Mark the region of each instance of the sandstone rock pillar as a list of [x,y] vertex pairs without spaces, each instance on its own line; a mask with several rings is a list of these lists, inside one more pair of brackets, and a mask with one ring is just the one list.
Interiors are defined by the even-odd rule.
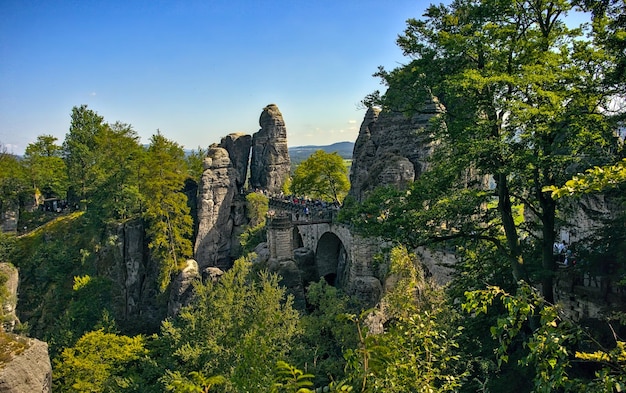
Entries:
[[290,161],[287,143],[287,133],[284,120],[281,113],[275,104],[270,104],[264,108],[259,121],[261,128],[258,132],[253,135],[252,148],[252,156],[250,166],[250,187],[266,190],[272,193],[279,193],[285,180],[289,176],[290,170]]
[[231,214],[231,209],[234,197],[237,193],[237,171],[233,166],[227,150],[215,145],[210,147],[204,162],[204,171],[199,185],[198,196],[198,230],[194,250],[194,258],[197,262],[201,270],[208,266],[213,266],[228,270],[230,266],[231,235],[233,228],[233,220]]

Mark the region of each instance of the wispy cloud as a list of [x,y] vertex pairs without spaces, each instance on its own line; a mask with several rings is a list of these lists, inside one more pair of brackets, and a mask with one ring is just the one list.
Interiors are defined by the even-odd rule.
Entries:
[[19,146],[14,144],[2,144],[2,150],[12,154],[14,154],[14,152],[19,150]]

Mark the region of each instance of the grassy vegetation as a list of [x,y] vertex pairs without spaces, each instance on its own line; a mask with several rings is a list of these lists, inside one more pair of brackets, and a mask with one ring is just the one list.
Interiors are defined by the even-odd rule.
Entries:
[[29,348],[30,344],[29,339],[24,337],[2,331],[0,331],[0,368],[11,361],[14,357],[22,353]]
[[72,343],[99,322],[102,312],[110,302],[108,279],[93,281],[98,290],[73,290],[74,278],[89,275],[96,276],[95,259],[102,247],[101,241],[103,229],[90,222],[82,211],[57,216],[54,219],[19,237],[12,258],[21,275],[20,290],[20,320],[28,324],[31,336],[45,340],[49,343],[52,355],[60,347]]

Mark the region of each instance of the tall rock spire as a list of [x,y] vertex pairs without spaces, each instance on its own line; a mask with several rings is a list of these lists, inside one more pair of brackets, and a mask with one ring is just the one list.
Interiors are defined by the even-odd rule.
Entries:
[[275,104],[270,104],[264,108],[259,121],[261,129],[253,135],[252,148],[252,154],[250,166],[250,177],[249,181],[250,187],[262,189],[275,193],[280,192],[283,184],[289,175],[290,171],[290,160],[287,143],[287,132],[281,112]]
[[233,227],[233,218],[230,213],[234,197],[237,193],[236,180],[238,176],[237,171],[233,166],[227,150],[214,144],[209,148],[207,156],[204,161],[204,171],[199,185],[198,196],[198,230],[194,250],[195,258],[201,269],[207,266],[215,266],[221,268],[230,268],[230,252],[232,240],[231,235]]

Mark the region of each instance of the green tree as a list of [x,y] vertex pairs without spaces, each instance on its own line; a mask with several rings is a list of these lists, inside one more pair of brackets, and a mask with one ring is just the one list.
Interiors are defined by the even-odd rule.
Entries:
[[[255,391],[268,391],[273,383],[274,367],[279,360],[285,359],[300,328],[298,324],[298,314],[292,307],[292,300],[278,284],[278,277],[262,272],[256,277],[251,274],[251,262],[241,257],[234,264],[233,268],[224,274],[217,283],[209,282],[195,285],[195,297],[191,304],[182,310],[176,319],[164,323],[162,330],[162,344],[171,357],[165,362],[171,371],[186,375],[193,371],[206,375],[220,375],[226,378],[225,391],[232,392]],[[170,376],[164,376],[163,381],[166,385],[170,383]]]
[[140,143],[140,139],[135,130],[128,124],[117,122],[113,124],[106,124],[95,138],[95,150],[93,156],[96,162],[93,169],[95,183],[89,195],[89,205],[88,214],[94,219],[101,222],[105,222],[110,219],[114,220],[125,219],[139,215],[141,207],[140,178],[145,153]]
[[80,201],[87,202],[90,192],[94,190],[98,184],[98,177],[102,175],[102,172],[98,170],[98,162],[97,158],[98,154],[103,152],[98,152],[98,148],[97,137],[108,127],[104,122],[104,118],[88,108],[86,104],[81,106],[72,108],[70,131],[66,135],[63,145],[63,157],[68,169],[68,175],[72,191]]
[[6,233],[0,230],[0,262],[11,262],[12,256],[15,251],[17,239],[13,234]]
[[76,197],[90,209],[89,217],[96,222],[105,222],[110,219],[124,219],[140,213],[140,200],[139,183],[143,152],[137,134],[130,125],[119,122],[112,124],[105,123],[103,117],[83,105],[72,109],[72,123],[63,145],[63,153],[70,178],[71,196]]
[[242,255],[252,252],[257,245],[265,240],[266,236],[266,217],[269,210],[269,198],[261,193],[259,192],[246,194],[246,212],[249,220],[250,220],[243,233],[239,237],[241,247]]
[[384,333],[371,335],[366,329],[359,328],[360,344],[356,349],[347,349],[346,355],[350,376],[357,384],[352,385],[364,392],[404,392],[408,391],[423,392],[436,392],[458,391],[467,378],[466,361],[457,340],[462,331],[455,311],[446,303],[442,290],[432,286],[427,280],[415,256],[409,253],[404,246],[396,246],[389,252],[389,282],[393,283],[381,301],[387,320]]
[[192,247],[190,239],[193,224],[189,212],[186,195],[182,192],[187,174],[187,168],[184,158],[184,151],[178,144],[166,138],[159,132],[151,137],[151,142],[146,152],[145,164],[141,174],[141,193],[143,197],[144,205],[143,217],[147,223],[146,233],[149,239],[149,246],[152,256],[160,263],[160,287],[163,292],[170,283],[171,275],[177,272],[192,255]]
[[8,152],[7,147],[0,143],[0,213],[3,214],[9,210],[17,211],[26,201],[28,197],[30,189],[27,176],[23,164],[19,158],[13,154]]
[[246,200],[247,214],[250,221],[250,226],[254,227],[265,224],[266,216],[269,209],[268,202],[269,204],[269,198],[263,194],[259,192],[254,192],[246,195]]
[[[475,318],[499,306],[506,310],[489,329],[492,336],[498,343],[496,354],[499,364],[508,362],[512,345],[518,345],[515,341],[521,339],[527,351],[526,355],[519,360],[520,365],[536,370],[533,379],[534,391],[547,393],[557,391],[586,392],[602,392],[623,391],[626,386],[626,344],[614,335],[612,344],[605,344],[593,336],[593,332],[564,317],[559,307],[549,304],[530,286],[523,283],[513,295],[496,286],[481,290],[468,292],[463,308]],[[586,363],[594,372],[594,377],[578,377],[573,369],[574,363]],[[538,319],[538,327],[529,334],[527,329],[528,319]]]
[[193,149],[190,153],[186,155],[185,159],[187,163],[188,167],[188,173],[189,177],[197,183],[202,176],[204,169],[203,164],[204,160],[207,156],[208,149],[204,149],[200,146],[198,146],[197,149]]
[[297,364],[307,365],[306,371],[316,376],[314,380],[316,386],[325,386],[334,381],[345,379],[346,361],[344,357],[344,350],[357,347],[359,338],[353,324],[340,321],[341,317],[347,313],[358,314],[360,310],[358,302],[346,295],[336,288],[329,284],[322,278],[319,282],[309,284],[306,293],[308,312],[300,317],[300,321],[303,331],[291,355],[292,363]]
[[580,6],[586,11],[591,12],[593,23],[592,25],[593,29],[595,42],[605,48],[614,58],[611,68],[605,72],[603,76],[607,87],[611,89],[621,85],[622,89],[626,81],[626,17],[626,3],[622,0],[580,0],[575,3]]
[[609,165],[602,167],[597,166],[588,170],[583,174],[578,174],[574,176],[561,187],[551,186],[545,188],[545,191],[552,191],[552,198],[558,198],[569,195],[579,195],[587,193],[599,193],[626,184],[626,159],[623,159],[614,165]]
[[[409,237],[422,244],[453,239],[491,242],[507,260],[515,280],[528,280],[528,268],[536,258],[542,262],[538,276],[547,299],[552,299],[554,262],[552,252],[556,229],[558,205],[544,187],[563,184],[575,171],[610,162],[616,146],[614,123],[602,113],[611,101],[598,77],[611,63],[611,56],[581,37],[581,29],[568,29],[563,18],[571,8],[570,2],[504,1],[499,2],[458,0],[448,6],[430,6],[421,20],[411,19],[398,43],[411,62],[390,72],[381,69],[378,74],[390,86],[381,103],[389,110],[397,110],[410,114],[419,109],[425,101],[436,99],[444,110],[436,125],[428,130],[440,143],[433,157],[431,174],[418,181],[408,195],[402,195],[397,206],[377,206],[383,227],[379,233],[398,236],[403,231],[414,231]],[[519,241],[525,238],[534,239],[537,252],[529,257]]]
[[144,338],[140,336],[132,337],[122,336],[98,330],[87,333],[78,340],[74,346],[65,348],[59,358],[54,360],[54,378],[53,385],[55,391],[64,392],[118,392],[131,387],[136,388],[138,373],[137,367],[141,358],[147,355]]
[[40,135],[34,143],[29,144],[26,148],[24,158],[26,169],[30,179],[35,196],[42,192],[46,196],[53,196],[65,198],[68,185],[67,168],[62,158],[62,147],[56,144],[57,138],[51,135]]
[[331,202],[341,202],[346,195],[350,187],[348,176],[348,171],[342,157],[335,153],[327,153],[322,150],[318,150],[296,167],[291,184],[291,192],[296,195],[306,195],[318,199],[325,200]]
[[314,393],[314,391],[308,388],[313,386],[313,382],[311,380],[314,376],[311,374],[307,374],[302,371],[283,361],[277,361],[276,374],[277,374],[276,381],[272,387],[271,393]]

